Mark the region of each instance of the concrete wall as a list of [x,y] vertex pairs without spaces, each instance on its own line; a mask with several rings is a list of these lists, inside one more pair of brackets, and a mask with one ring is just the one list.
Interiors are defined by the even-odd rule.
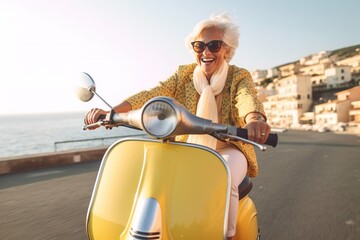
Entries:
[[54,166],[78,163],[80,162],[97,161],[101,160],[103,156],[106,151],[107,147],[100,147],[102,148],[83,149],[77,150],[48,153],[30,155],[15,157],[4,158],[0,158],[0,174],[18,172],[35,169]]

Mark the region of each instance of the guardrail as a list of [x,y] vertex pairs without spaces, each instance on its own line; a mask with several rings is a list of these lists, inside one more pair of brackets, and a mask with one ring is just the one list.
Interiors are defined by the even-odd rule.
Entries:
[[[79,139],[75,140],[59,141],[54,142],[54,152],[56,152],[59,150],[64,150],[72,149],[76,148],[78,149],[92,147],[107,146],[114,142],[109,140],[116,139],[120,139],[126,137],[146,136],[146,134],[142,133],[139,134],[125,135],[96,138]],[[59,148],[59,146],[64,145],[65,145],[67,144],[71,145],[71,147],[60,149]]]

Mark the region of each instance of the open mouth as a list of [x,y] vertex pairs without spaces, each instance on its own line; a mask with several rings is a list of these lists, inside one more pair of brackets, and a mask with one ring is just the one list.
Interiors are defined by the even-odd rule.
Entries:
[[215,61],[215,59],[209,58],[203,58],[200,60],[204,63],[211,63]]

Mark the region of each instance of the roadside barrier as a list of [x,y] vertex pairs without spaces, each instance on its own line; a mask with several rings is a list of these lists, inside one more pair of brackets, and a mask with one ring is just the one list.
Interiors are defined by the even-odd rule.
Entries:
[[[12,173],[25,171],[42,168],[62,165],[73,164],[84,162],[95,161],[100,161],[105,153],[110,144],[106,144],[106,140],[113,139],[120,139],[125,137],[129,137],[144,136],[144,134],[138,134],[134,135],[128,135],[122,136],[101,138],[89,139],[84,139],[67,141],[55,142],[54,145],[54,152],[34,154],[12,157],[0,158],[0,174]],[[68,150],[63,150],[59,151],[59,145],[63,144],[70,144],[72,149]],[[89,143],[94,141],[100,141],[101,143],[94,146],[89,147]],[[87,143],[83,146],[78,146],[74,147],[75,143]]]

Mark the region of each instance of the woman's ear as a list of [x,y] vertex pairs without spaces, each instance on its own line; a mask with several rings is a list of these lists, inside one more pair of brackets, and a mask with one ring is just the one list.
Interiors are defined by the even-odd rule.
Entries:
[[229,58],[230,54],[230,47],[226,46],[226,51],[224,55],[224,58],[227,59]]
[[229,59],[230,54],[230,50],[227,50],[224,56],[225,61],[226,60]]

